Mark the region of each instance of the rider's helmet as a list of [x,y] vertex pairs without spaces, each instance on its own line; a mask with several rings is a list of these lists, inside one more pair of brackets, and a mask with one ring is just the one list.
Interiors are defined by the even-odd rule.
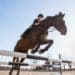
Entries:
[[44,18],[43,14],[39,14],[38,17]]

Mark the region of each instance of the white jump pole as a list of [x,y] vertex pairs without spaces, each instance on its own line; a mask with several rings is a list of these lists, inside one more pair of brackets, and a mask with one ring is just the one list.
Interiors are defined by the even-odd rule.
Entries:
[[32,55],[25,54],[25,53],[14,52],[10,51],[0,50],[0,55],[3,56],[4,56],[17,57],[30,59],[43,60],[48,61],[52,61],[65,63],[75,63],[75,62],[64,60],[59,59],[61,60],[58,59],[51,59],[44,57]]
[[36,56],[34,55],[30,55],[23,53],[16,52],[6,51],[0,50],[0,55],[4,56],[17,57],[30,59],[34,59],[41,60],[45,60],[45,61],[49,59],[45,57]]
[[16,52],[9,51],[1,50],[0,49],[0,54],[1,56],[5,56],[16,57],[26,58],[27,54]]

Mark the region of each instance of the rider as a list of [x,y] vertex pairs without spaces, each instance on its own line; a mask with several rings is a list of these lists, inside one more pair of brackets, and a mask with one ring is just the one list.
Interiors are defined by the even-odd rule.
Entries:
[[37,18],[34,20],[33,25],[39,25],[41,21],[42,21],[44,17],[43,14],[39,14]]
[[25,31],[21,36],[23,39],[26,35],[26,34],[30,33],[31,30],[34,25],[39,25],[41,21],[42,21],[44,17],[43,14],[39,14],[35,20],[33,21],[32,26]]

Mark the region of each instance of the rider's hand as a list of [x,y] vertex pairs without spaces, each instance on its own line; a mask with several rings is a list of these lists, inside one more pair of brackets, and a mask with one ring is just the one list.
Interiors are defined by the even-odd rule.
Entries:
[[41,23],[36,23],[33,25],[39,25]]

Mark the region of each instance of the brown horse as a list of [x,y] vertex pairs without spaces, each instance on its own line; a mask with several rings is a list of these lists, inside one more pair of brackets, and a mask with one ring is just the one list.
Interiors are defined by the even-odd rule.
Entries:
[[[30,32],[26,35],[24,35],[26,36],[22,38],[21,36],[21,38],[17,43],[14,49],[14,51],[19,52],[28,53],[29,49],[32,49],[32,51],[30,52],[35,53],[37,51],[38,51],[38,48],[41,46],[39,45],[48,44],[44,49],[40,50],[39,51],[39,53],[42,53],[48,50],[49,47],[53,44],[53,40],[50,40],[45,37],[49,35],[46,34],[49,32],[47,32],[50,27],[54,26],[54,28],[56,28],[61,34],[62,35],[66,35],[67,29],[65,23],[65,21],[63,19],[65,14],[62,14],[61,11],[58,15],[52,16],[47,16],[39,25],[35,26],[33,26]],[[10,70],[9,75],[11,75],[13,71],[14,67],[18,68],[18,70],[17,75],[19,75],[20,69],[20,65],[13,65],[11,71]],[[20,61],[18,57],[14,57],[13,60],[13,62],[21,62],[22,63],[23,62],[25,58],[21,58]],[[33,49],[34,47],[35,49],[34,51]]]

